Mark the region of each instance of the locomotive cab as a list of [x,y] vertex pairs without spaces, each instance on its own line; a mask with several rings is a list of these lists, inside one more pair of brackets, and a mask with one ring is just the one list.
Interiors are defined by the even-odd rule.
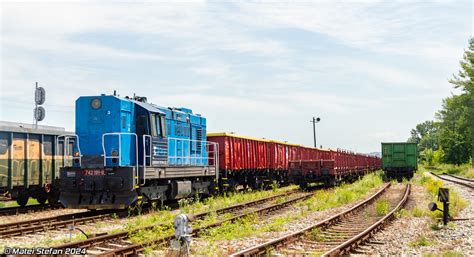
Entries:
[[125,208],[138,202],[175,199],[198,193],[208,193],[211,185],[218,173],[216,161],[209,165],[209,159],[217,160],[217,144],[206,142],[205,132],[206,119],[185,108],[166,108],[147,103],[145,97],[123,98],[113,95],[81,96],[76,102],[76,126],[77,148],[79,159],[73,166],[60,169],[60,202],[67,207],[96,209],[111,208]]

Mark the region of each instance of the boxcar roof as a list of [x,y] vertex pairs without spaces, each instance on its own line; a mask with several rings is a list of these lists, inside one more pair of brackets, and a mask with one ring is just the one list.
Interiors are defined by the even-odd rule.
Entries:
[[50,126],[40,125],[39,124],[37,128],[34,128],[32,124],[22,123],[16,122],[0,121],[0,132],[7,132],[26,133],[35,134],[58,135],[72,135],[76,134],[74,132],[66,131],[65,128],[61,127]]

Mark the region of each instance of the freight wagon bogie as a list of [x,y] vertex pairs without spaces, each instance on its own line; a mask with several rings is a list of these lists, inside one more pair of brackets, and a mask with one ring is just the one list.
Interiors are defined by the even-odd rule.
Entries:
[[219,187],[221,191],[228,192],[236,191],[240,189],[246,190],[247,189],[253,189],[253,190],[270,188],[272,186],[282,186],[288,184],[287,171],[282,169],[276,170],[272,170],[266,169],[268,170],[227,170],[221,171]]

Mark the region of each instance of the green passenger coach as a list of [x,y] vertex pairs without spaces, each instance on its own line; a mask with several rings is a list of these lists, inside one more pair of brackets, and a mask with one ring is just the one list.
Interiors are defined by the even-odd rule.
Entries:
[[418,167],[417,158],[418,160],[417,151],[417,143],[395,142],[391,142],[389,143],[382,143],[382,167],[387,177],[391,179],[392,178],[400,179],[405,178],[412,178],[414,173]]

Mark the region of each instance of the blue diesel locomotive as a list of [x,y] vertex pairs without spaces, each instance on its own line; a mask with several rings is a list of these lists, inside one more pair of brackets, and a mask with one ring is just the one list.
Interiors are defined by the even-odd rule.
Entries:
[[197,194],[209,194],[217,187],[218,175],[218,147],[216,143],[206,141],[206,119],[186,108],[167,108],[148,103],[145,97],[120,97],[115,95],[85,96],[76,99],[76,142],[72,166],[62,168],[60,172],[60,202],[68,208],[108,209],[117,209],[129,207],[137,203],[182,198]]

